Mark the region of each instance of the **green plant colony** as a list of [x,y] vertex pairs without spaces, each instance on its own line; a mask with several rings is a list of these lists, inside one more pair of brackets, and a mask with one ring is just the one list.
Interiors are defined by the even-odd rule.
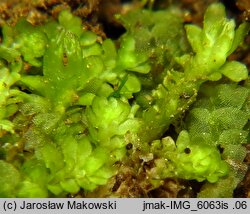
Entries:
[[[148,173],[149,182],[156,188],[160,186],[161,181],[170,177],[205,182],[198,197],[232,197],[233,191],[246,174],[246,167],[243,161],[246,154],[245,147],[241,144],[246,144],[249,138],[249,91],[248,72],[246,66],[236,61],[227,61],[227,57],[234,51],[243,40],[249,29],[249,24],[243,22],[236,30],[235,21],[227,18],[223,4],[216,3],[208,7],[204,17],[203,29],[190,23],[183,26],[182,14],[180,10],[172,7],[163,11],[137,10],[118,17],[127,30],[116,42],[109,39],[102,40],[94,33],[83,29],[80,18],[74,16],[68,11],[61,12],[57,21],[52,21],[40,26],[33,26],[25,20],[20,20],[15,27],[3,26],[2,31],[3,37],[0,49],[0,197],[65,197],[69,194],[75,194],[81,190],[91,192],[99,186],[107,184],[108,180],[119,171],[118,162],[129,156],[125,145],[133,144],[132,152],[137,150],[144,154],[151,154],[154,158],[154,166]],[[174,141],[174,137],[164,135],[171,124],[176,126],[178,136]],[[182,125],[177,122],[186,113]]]

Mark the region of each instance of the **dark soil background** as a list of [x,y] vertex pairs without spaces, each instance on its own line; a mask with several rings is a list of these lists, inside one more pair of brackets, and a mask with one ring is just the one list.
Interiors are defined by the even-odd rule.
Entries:
[[[104,38],[108,38],[117,39],[125,30],[115,18],[114,15],[118,13],[125,13],[135,8],[150,7],[153,9],[163,9],[172,4],[176,4],[185,11],[184,22],[189,23],[195,23],[202,26],[204,12],[209,4],[217,1],[213,0],[149,0],[146,4],[142,5],[142,1],[136,0],[129,1],[121,0],[0,0],[0,28],[5,24],[14,25],[20,17],[25,17],[28,21],[34,25],[38,25],[43,23],[49,19],[56,19],[60,11],[66,9],[70,9],[74,15],[81,17],[85,28],[94,32]],[[96,190],[95,192],[87,194],[81,192],[76,195],[69,195],[69,197],[110,197],[114,196],[129,197],[195,197],[201,186],[201,184],[195,181],[185,181],[177,179],[169,179],[165,180],[161,187],[152,191],[148,191],[150,188],[147,183],[143,183],[145,168],[150,167],[150,163],[144,164],[141,168],[141,172],[135,171],[133,165],[134,161],[132,159],[131,164],[127,163],[122,169],[117,176],[112,179],[109,184]],[[225,5],[228,15],[236,20],[237,24],[243,21],[250,21],[250,0],[220,0]],[[234,193],[234,197],[246,197],[250,198],[250,143],[246,147],[248,151],[245,161],[248,166],[248,171],[243,181],[238,186]],[[238,48],[235,53],[228,58],[234,60],[236,59],[246,64],[250,70],[250,34],[245,39],[244,45]]]

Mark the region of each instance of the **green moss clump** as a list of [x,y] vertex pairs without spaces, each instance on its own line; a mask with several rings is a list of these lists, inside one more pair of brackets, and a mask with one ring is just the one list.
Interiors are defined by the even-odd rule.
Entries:
[[[235,30],[235,22],[226,18],[224,7],[220,4],[212,4],[205,13],[203,29],[193,25],[183,26],[180,9],[172,8],[162,11],[137,10],[119,17],[127,31],[117,42],[106,38],[103,42],[96,34],[83,29],[80,18],[74,16],[68,11],[63,11],[59,16],[58,21],[52,21],[40,26],[33,26],[24,20],[20,20],[14,28],[3,26],[3,41],[0,45],[0,169],[1,173],[0,186],[0,197],[65,197],[69,194],[77,194],[81,189],[86,192],[90,192],[107,183],[119,170],[119,164],[135,152],[152,155],[156,165],[149,171],[148,180],[157,188],[162,180],[171,177],[201,181],[216,184],[225,180],[235,178],[232,186],[228,187],[230,193],[243,176],[238,176],[232,162],[242,162],[245,154],[242,146],[245,142],[250,130],[246,128],[249,117],[248,101],[250,88],[243,86],[237,86],[237,82],[248,79],[247,66],[235,61],[228,62],[226,58],[232,53],[241,42],[250,25],[244,23]],[[180,133],[176,143],[169,137],[161,139],[171,124],[175,123],[186,110],[190,110],[185,125]],[[229,84],[222,85],[215,83],[215,89],[208,87],[208,94],[203,94],[204,98],[197,97],[205,82],[221,80],[224,75]],[[134,149],[129,153],[126,149],[127,144],[132,144]],[[241,155],[233,153],[235,149],[242,151]],[[206,194],[206,184],[200,194]],[[225,150],[220,153],[218,146]]]

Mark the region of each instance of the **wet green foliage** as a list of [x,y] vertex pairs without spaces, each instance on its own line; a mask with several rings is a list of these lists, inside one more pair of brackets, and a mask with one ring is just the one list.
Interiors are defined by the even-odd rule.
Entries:
[[[162,180],[169,177],[192,179],[206,182],[200,196],[230,196],[234,188],[244,175],[244,168],[239,175],[239,170],[235,165],[244,167],[242,162],[245,155],[243,144],[247,143],[249,112],[249,88],[245,86],[238,86],[237,82],[248,79],[248,72],[244,64],[226,59],[242,41],[249,27],[245,22],[235,30],[235,22],[226,18],[224,7],[220,4],[214,4],[209,7],[205,15],[203,29],[193,25],[183,27],[181,11],[175,8],[159,11],[138,10],[119,17],[127,31],[117,42],[107,39],[103,41],[95,34],[82,28],[81,20],[67,11],[61,12],[57,21],[51,21],[41,26],[33,26],[23,19],[13,28],[3,26],[3,40],[0,46],[0,180],[0,197],[64,197],[68,194],[76,194],[81,190],[92,191],[101,185],[105,185],[119,170],[119,163],[130,156],[126,149],[126,145],[133,144],[133,151],[139,150],[144,153],[153,154],[155,165],[149,172],[149,181],[157,188]],[[171,136],[162,138],[170,124],[174,124],[188,110],[187,117],[175,144]],[[217,183],[222,182],[226,183],[229,179],[234,180],[228,188],[227,194],[223,194]],[[208,185],[214,185],[213,195],[207,195]],[[227,84],[210,83],[223,79]],[[210,81],[205,87],[203,83]]]

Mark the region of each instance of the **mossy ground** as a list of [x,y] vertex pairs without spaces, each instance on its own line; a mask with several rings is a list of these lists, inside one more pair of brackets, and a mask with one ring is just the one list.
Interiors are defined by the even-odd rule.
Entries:
[[[0,26],[6,23],[13,25],[18,21],[20,17],[26,17],[29,22],[35,25],[43,23],[47,20],[57,18],[60,11],[70,8],[74,15],[81,17],[87,29],[89,29],[104,38],[107,37],[115,38],[124,31],[114,17],[115,13],[123,13],[136,7],[143,6],[137,1],[103,0],[11,0],[2,0],[0,3]],[[125,197],[195,197],[201,186],[197,181],[187,181],[179,179],[166,179],[159,188],[151,191],[151,187],[145,180],[146,171],[152,167],[153,160],[147,161],[140,159],[136,156],[117,164],[121,165],[119,173],[109,181],[105,187],[101,187],[89,194],[80,192],[72,197],[108,197],[112,196]],[[180,0],[178,4],[182,9],[186,11],[185,22],[192,23],[201,24],[205,9],[210,4],[216,0],[202,1],[204,0]],[[222,1],[225,5],[230,15],[240,22],[242,20],[248,20],[250,16],[250,4],[245,0],[240,0],[236,1]],[[246,147],[248,151],[245,161],[249,169],[244,179],[235,191],[234,197],[250,197],[250,144],[247,144]],[[238,48],[236,52],[229,59],[241,61],[246,64],[250,69],[250,36],[246,37],[244,45]],[[164,8],[177,2],[173,0],[155,0],[154,8]],[[131,149],[127,148],[128,152]],[[144,160],[148,159],[145,156]]]

